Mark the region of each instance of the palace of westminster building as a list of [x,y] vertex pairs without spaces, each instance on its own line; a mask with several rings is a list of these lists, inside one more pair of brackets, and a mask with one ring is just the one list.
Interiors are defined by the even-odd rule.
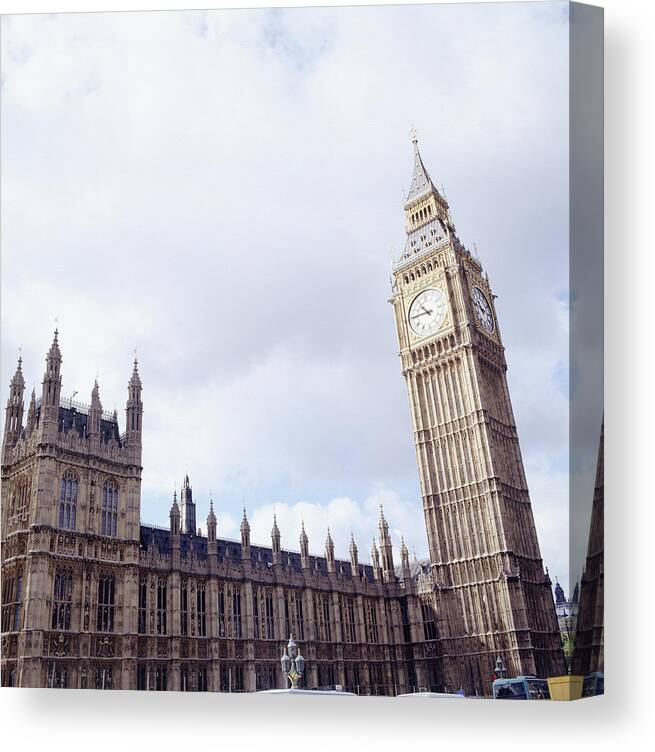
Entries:
[[447,202],[428,177],[414,137],[414,173],[405,206],[406,244],[393,269],[392,293],[402,372],[407,384],[429,550],[429,561],[411,560],[403,542],[400,565],[395,565],[387,522],[380,512],[379,545],[373,544],[371,565],[360,562],[355,541],[351,540],[349,561],[336,560],[329,530],[323,555],[311,555],[303,526],[299,552],[284,549],[275,519],[269,548],[251,544],[249,524],[244,510],[240,541],[221,539],[211,505],[204,535],[198,530],[195,504],[188,476],[172,502],[168,528],[140,523],[143,424],[142,386],[136,360],[128,386],[125,431],[120,432],[117,414],[103,411],[96,382],[89,406],[62,398],[61,355],[57,332],[47,356],[41,394],[33,394],[24,420],[24,379],[20,362],[10,385],[2,449],[2,682],[3,686],[248,692],[285,686],[279,658],[291,634],[298,641],[306,661],[304,687],[339,685],[361,694],[399,694],[421,688],[488,696],[497,655],[513,675],[556,676],[566,671],[550,581],[543,568],[506,379],[506,363],[489,282],[480,265],[458,239]]

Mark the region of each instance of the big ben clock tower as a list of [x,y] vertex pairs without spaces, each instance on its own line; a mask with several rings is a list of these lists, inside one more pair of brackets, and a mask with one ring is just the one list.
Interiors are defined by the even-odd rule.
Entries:
[[492,292],[482,267],[458,239],[445,197],[437,190],[424,167],[414,132],[414,171],[405,206],[406,245],[393,270],[393,298],[402,370],[407,384],[431,564],[431,582],[428,594],[435,612],[444,685],[451,690],[461,687],[474,694],[489,694],[496,658],[500,655],[510,675],[535,675],[542,678],[564,674],[563,655],[549,579],[543,568],[506,378],[507,366]]

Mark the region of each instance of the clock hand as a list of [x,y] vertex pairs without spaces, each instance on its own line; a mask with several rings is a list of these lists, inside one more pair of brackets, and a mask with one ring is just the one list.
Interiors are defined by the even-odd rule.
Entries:
[[431,314],[431,311],[423,310],[425,311],[413,315],[409,317],[413,320],[414,320],[422,316]]

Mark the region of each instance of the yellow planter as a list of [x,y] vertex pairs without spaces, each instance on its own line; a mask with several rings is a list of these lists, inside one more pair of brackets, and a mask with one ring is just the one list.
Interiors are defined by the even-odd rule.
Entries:
[[568,675],[548,678],[548,683],[550,694],[552,700],[565,701],[581,699],[582,693],[583,681],[584,677],[580,676],[573,676]]

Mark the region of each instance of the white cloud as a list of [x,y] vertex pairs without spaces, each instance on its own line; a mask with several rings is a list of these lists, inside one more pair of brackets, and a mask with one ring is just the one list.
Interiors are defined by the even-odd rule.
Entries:
[[324,504],[301,501],[293,503],[282,502],[260,506],[254,510],[250,518],[252,541],[270,546],[273,517],[274,513],[280,530],[283,549],[299,550],[299,537],[303,521],[309,541],[311,554],[324,555],[328,526],[335,546],[335,556],[349,561],[349,547],[352,533],[356,541],[360,561],[369,563],[373,534],[379,542],[380,505],[382,504],[393,544],[395,564],[400,564],[400,547],[402,536],[409,549],[424,552],[426,545],[425,529],[422,523],[422,512],[418,503],[404,501],[394,492],[387,489],[382,489],[359,502],[348,497],[335,498]]
[[[2,380],[7,385],[21,343],[27,380],[38,386],[55,316],[60,316],[64,394],[87,395],[98,371],[104,407],[122,409],[134,346],[139,350],[145,405],[143,518],[165,522],[174,482],[188,469],[203,508],[212,488],[226,529],[236,534],[242,501],[263,519],[276,499],[290,506],[289,529],[295,529],[299,505],[306,504],[312,520],[338,513],[337,499],[350,499],[362,542],[371,538],[378,517],[366,504],[383,487],[400,506],[393,530],[406,528],[421,555],[426,549],[405,388],[400,374],[389,296],[389,248],[404,243],[402,204],[411,169],[408,127],[417,124],[425,160],[437,184],[443,181],[460,234],[469,245],[475,240],[496,291],[514,404],[545,560],[561,559],[561,540],[546,520],[560,521],[567,501],[559,492],[557,461],[567,442],[567,400],[558,379],[569,355],[560,302],[568,287],[567,35],[562,3],[243,11],[20,16],[2,18]],[[335,545],[347,548],[348,530],[335,527]],[[313,546],[325,539],[319,525],[312,533]]]

